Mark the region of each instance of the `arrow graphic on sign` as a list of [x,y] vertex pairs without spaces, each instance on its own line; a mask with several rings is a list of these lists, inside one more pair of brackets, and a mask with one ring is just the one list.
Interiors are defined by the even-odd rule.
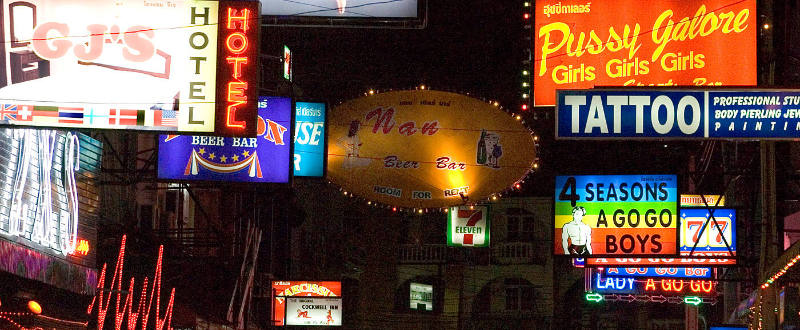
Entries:
[[[482,218],[482,210],[458,210],[458,218],[469,218],[466,224],[467,227],[474,227]],[[464,234],[463,239],[463,244],[465,245],[469,244],[470,245],[474,244],[473,241],[473,234]]]

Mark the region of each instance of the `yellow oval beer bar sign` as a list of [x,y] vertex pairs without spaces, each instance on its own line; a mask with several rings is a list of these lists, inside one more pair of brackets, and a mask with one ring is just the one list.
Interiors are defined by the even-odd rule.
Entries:
[[529,172],[535,160],[535,145],[531,132],[511,116],[488,103],[474,98],[454,93],[428,90],[411,90],[381,93],[348,101],[332,109],[329,119],[328,176],[332,182],[357,195],[384,204],[412,208],[434,208],[464,204],[464,197],[471,203],[479,201],[507,188]]

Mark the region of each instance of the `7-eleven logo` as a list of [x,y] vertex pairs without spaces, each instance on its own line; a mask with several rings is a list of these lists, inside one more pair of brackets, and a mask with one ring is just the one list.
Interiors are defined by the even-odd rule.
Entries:
[[453,207],[450,213],[450,221],[448,225],[448,245],[477,246],[488,246],[489,240],[489,225],[487,217],[487,207]]

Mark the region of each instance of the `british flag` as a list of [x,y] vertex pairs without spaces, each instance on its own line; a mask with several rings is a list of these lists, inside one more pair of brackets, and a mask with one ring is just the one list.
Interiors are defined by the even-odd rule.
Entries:
[[0,109],[0,120],[16,120],[17,112],[17,105],[15,104],[3,104],[1,108]]

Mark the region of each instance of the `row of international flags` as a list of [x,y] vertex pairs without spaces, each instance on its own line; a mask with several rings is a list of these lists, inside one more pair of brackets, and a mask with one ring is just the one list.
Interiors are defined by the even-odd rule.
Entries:
[[169,127],[178,127],[177,111],[154,109],[149,110],[82,107],[70,107],[54,106],[7,104],[2,104],[0,111],[0,121],[8,121],[12,124],[20,124],[55,125],[63,124],[78,125],[89,125],[97,127],[122,126]]

